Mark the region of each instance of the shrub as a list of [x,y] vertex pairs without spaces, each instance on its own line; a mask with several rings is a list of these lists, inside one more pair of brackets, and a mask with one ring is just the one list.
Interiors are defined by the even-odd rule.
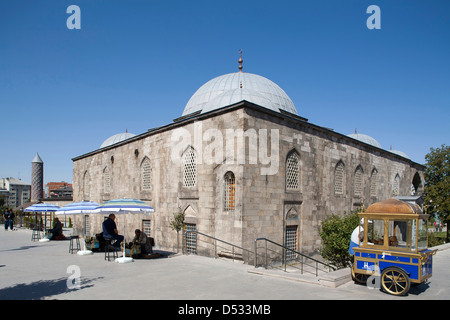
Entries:
[[349,266],[351,262],[351,257],[348,251],[352,232],[358,226],[359,222],[358,212],[357,211],[350,214],[338,215],[332,215],[322,221],[320,232],[320,235],[322,239],[322,246],[320,249],[320,253],[322,257],[339,268],[343,268]]
[[445,242],[446,237],[446,233],[444,232],[438,233],[440,232],[429,232],[428,235],[428,247],[432,247],[444,244]]

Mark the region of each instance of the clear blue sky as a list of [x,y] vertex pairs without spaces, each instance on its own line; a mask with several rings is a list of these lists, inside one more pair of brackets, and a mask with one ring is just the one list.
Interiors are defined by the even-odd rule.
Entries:
[[[332,128],[343,135],[357,131],[372,136],[386,149],[392,148],[406,152],[414,162],[425,163],[425,154],[433,147],[449,144],[450,130],[450,1],[446,0],[321,0],[301,1],[229,0],[225,1],[205,0],[57,0],[1,0],[0,5],[0,177],[14,176],[31,183],[31,162],[38,151],[45,164],[43,182],[58,181],[72,182],[72,158],[97,149],[106,138],[126,130],[137,135],[151,128],[167,124],[181,115],[188,100],[201,85],[219,75],[238,71],[238,50],[243,49],[244,71],[261,75],[274,81],[290,96],[300,114],[314,124]],[[67,7],[74,4],[81,8],[81,30],[70,30],[66,27]],[[381,30],[369,30],[366,25],[368,5],[379,5],[381,12]]]

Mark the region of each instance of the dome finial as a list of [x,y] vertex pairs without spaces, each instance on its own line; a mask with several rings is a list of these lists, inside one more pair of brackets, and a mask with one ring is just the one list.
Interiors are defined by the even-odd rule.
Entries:
[[242,62],[243,64],[242,55],[242,50],[243,49],[239,50],[239,53],[240,57],[238,61],[239,63],[239,69],[240,71],[238,72],[242,72],[242,67],[243,69]]

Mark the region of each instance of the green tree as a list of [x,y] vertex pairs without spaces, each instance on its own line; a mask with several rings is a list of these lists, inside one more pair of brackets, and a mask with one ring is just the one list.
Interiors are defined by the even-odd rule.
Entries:
[[185,228],[184,217],[185,219],[185,214],[182,212],[172,214],[174,215],[173,219],[171,219],[170,223],[170,227],[177,232],[177,251],[179,248],[179,231],[180,231]]
[[351,257],[348,251],[349,248],[351,235],[353,231],[358,225],[360,220],[358,214],[359,211],[355,211],[350,214],[338,215],[332,215],[323,220],[320,231],[320,235],[322,239],[322,246],[320,249],[320,253],[322,257],[338,267],[341,268],[349,266],[351,262]]
[[450,146],[445,146],[445,144],[438,148],[430,148],[430,152],[425,157],[426,161],[425,176],[425,202],[427,210],[427,213],[434,214],[447,225],[447,243],[449,239],[450,203]]
[[0,194],[0,207],[4,207],[6,202],[5,203],[5,198],[3,194]]

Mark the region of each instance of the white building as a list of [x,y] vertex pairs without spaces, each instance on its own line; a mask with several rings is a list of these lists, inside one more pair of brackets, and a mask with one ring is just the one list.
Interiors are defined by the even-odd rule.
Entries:
[[5,195],[5,205],[9,207],[17,207],[29,201],[31,196],[31,184],[25,182],[19,179],[10,177],[6,178],[0,178],[0,192]]

